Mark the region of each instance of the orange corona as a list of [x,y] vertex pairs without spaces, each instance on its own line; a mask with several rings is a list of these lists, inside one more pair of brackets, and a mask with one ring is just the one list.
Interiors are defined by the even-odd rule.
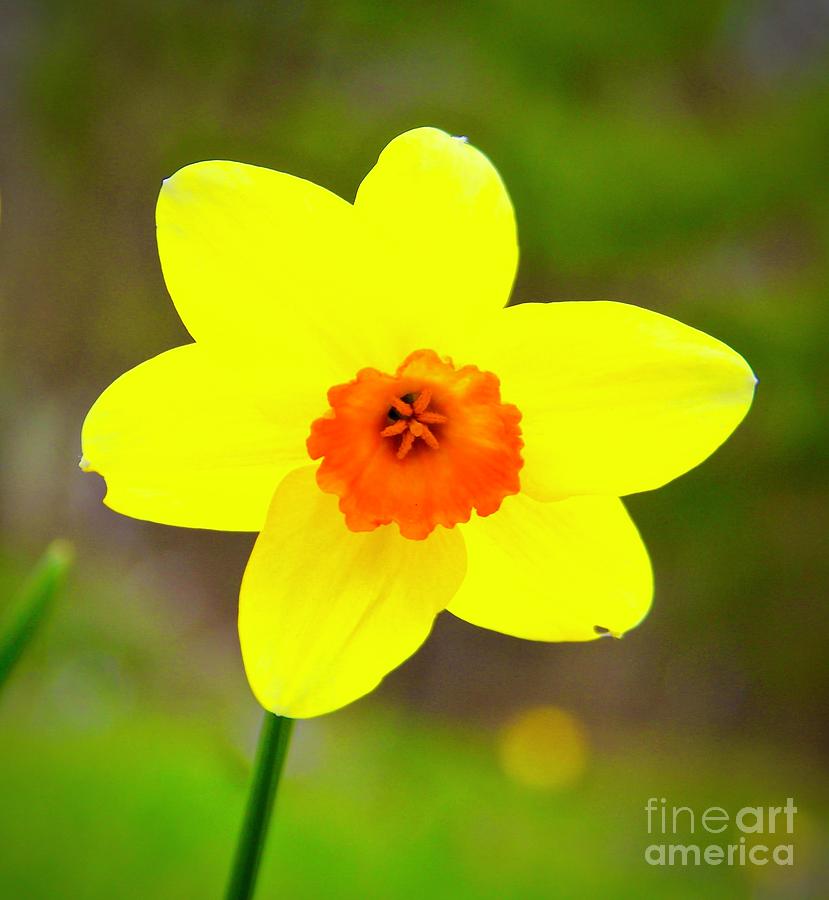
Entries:
[[324,491],[338,495],[347,526],[353,531],[368,531],[395,522],[404,538],[425,539],[438,524],[448,527],[469,520],[473,508],[483,517],[497,511],[504,497],[520,490],[521,449],[520,412],[514,405],[501,402],[499,378],[472,365],[457,367],[431,350],[418,350],[409,355],[392,376],[372,368],[362,369],[351,382],[333,387],[328,391],[329,411],[313,423],[307,445],[311,459],[323,459],[316,474],[319,487]]

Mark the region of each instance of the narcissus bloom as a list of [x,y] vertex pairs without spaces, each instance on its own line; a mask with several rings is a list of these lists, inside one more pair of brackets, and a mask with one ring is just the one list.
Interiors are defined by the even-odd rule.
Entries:
[[121,376],[97,400],[83,425],[83,468],[106,477],[108,506],[129,516],[179,526],[260,532],[242,583],[238,621],[243,657],[253,691],[266,709],[290,717],[309,717],[337,709],[368,692],[424,642],[438,613],[445,609],[477,625],[536,641],[579,641],[627,631],[642,619],[651,603],[652,577],[647,553],[619,497],[657,487],[699,464],[725,440],[751,406],[755,380],[746,362],[727,345],[663,315],[612,301],[507,304],[519,256],[514,217],[507,193],[493,165],[468,142],[422,127],[392,140],[350,203],[307,181],[279,172],[231,162],[204,162],[185,167],[163,184],[157,208],[158,245],[166,284],[194,343],[167,351]]

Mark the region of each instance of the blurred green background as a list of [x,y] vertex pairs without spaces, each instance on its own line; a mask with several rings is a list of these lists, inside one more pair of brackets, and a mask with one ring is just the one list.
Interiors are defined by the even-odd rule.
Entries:
[[[240,816],[260,714],[242,673],[234,626],[236,592],[253,537],[169,529],[119,517],[99,504],[104,485],[77,472],[80,422],[97,393],[122,371],[187,338],[167,296],[155,253],[153,213],[160,180],[195,159],[230,158],[286,170],[351,197],[383,145],[400,131],[428,123],[468,137],[497,164],[514,199],[523,254],[515,299],[623,299],[667,313],[719,337],[747,356],[761,380],[755,407],[735,436],[704,466],[656,493],[632,497],[628,503],[651,550],[657,581],[656,606],[642,626],[623,640],[580,645],[536,645],[475,629],[444,613],[427,645],[367,700],[296,729],[259,896],[298,898],[760,898],[829,896],[827,588],[829,245],[829,6],[823,1],[664,3],[623,0],[575,4],[503,1],[411,4],[358,0],[325,3],[39,0],[0,8],[0,393],[2,397],[0,611],[46,542],[58,533],[75,541],[78,561],[70,586],[0,698],[0,896],[12,898],[219,898]],[[651,868],[645,864],[647,798],[695,808],[782,804],[791,795],[797,802],[794,867]],[[515,717],[538,705],[565,708],[573,729],[523,741]],[[529,768],[550,776],[542,786],[509,759],[516,743]],[[555,759],[570,752],[578,764],[561,773]]]

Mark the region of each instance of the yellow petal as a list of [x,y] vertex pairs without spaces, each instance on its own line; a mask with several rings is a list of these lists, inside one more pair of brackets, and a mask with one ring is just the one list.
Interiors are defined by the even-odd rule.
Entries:
[[284,173],[235,162],[211,161],[186,166],[163,183],[156,210],[159,253],[168,290],[185,325],[197,341],[221,346],[264,344],[278,353],[300,354],[306,368],[332,369],[332,361],[342,364],[337,377],[350,377],[360,366],[380,364],[370,351],[376,337],[368,326],[372,300],[368,251],[355,222],[353,206],[317,185]]
[[307,461],[304,443],[310,418],[319,411],[316,393],[303,394],[299,384],[289,390],[268,380],[273,374],[272,367],[251,359],[230,358],[194,344],[170,350],[123,374],[99,397],[87,416],[82,431],[83,469],[103,474],[108,487],[105,503],[117,511],[136,518],[173,525],[226,530],[259,531],[264,523],[271,496],[283,475]]
[[523,494],[506,498],[500,510],[487,518],[473,517],[464,528],[468,559],[468,573],[461,588],[448,607],[450,612],[474,624],[522,638],[544,641],[580,641],[593,639],[604,633],[619,635],[635,626],[647,613],[652,599],[652,576],[647,551],[620,500],[606,497],[578,497],[554,503],[540,503]]
[[404,355],[424,345],[449,354],[446,344],[450,332],[468,330],[470,319],[485,310],[503,307],[508,300],[517,264],[518,250],[513,209],[505,188],[495,168],[485,156],[465,141],[433,128],[418,128],[398,136],[383,150],[376,165],[362,183],[356,196],[355,211],[379,248],[375,263],[387,302],[399,308],[406,325]]
[[334,497],[322,493],[317,486],[313,467],[307,467],[288,474],[274,495],[265,530],[259,535],[243,579],[240,599],[239,630],[245,667],[253,691],[263,707],[282,715],[299,718],[316,716],[344,706],[372,690],[384,676],[411,655],[427,637],[436,614],[444,608],[464,577],[465,559],[463,540],[458,530],[439,529],[425,541],[408,541],[388,526],[369,533],[353,533],[347,529]]
[[306,366],[338,367],[340,381],[365,365],[393,370],[412,350],[431,345],[444,352],[450,332],[467,330],[469,317],[506,304],[518,261],[513,207],[492,163],[467,143],[431,127],[405,133],[390,143],[360,187],[355,206],[305,180],[267,169],[228,161],[210,161],[187,166],[165,181],[156,207],[159,251],[167,286],[185,325],[197,341],[218,344],[264,343],[290,355],[301,349]]
[[500,376],[502,397],[521,409],[525,466],[522,472],[522,488],[536,498],[548,500],[591,493],[619,496],[656,488],[698,465],[732,433],[750,408],[756,381],[745,359],[720,341],[668,317],[628,304],[599,301],[521,304],[479,322],[480,330],[461,345],[470,358],[455,361],[472,362]]

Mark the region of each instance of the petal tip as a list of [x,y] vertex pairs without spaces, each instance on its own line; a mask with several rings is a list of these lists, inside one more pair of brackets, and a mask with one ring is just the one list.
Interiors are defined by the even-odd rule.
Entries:
[[614,631],[606,627],[598,625],[594,625],[593,630],[597,637],[602,638],[609,637],[614,639],[621,640],[624,636],[623,632]]

